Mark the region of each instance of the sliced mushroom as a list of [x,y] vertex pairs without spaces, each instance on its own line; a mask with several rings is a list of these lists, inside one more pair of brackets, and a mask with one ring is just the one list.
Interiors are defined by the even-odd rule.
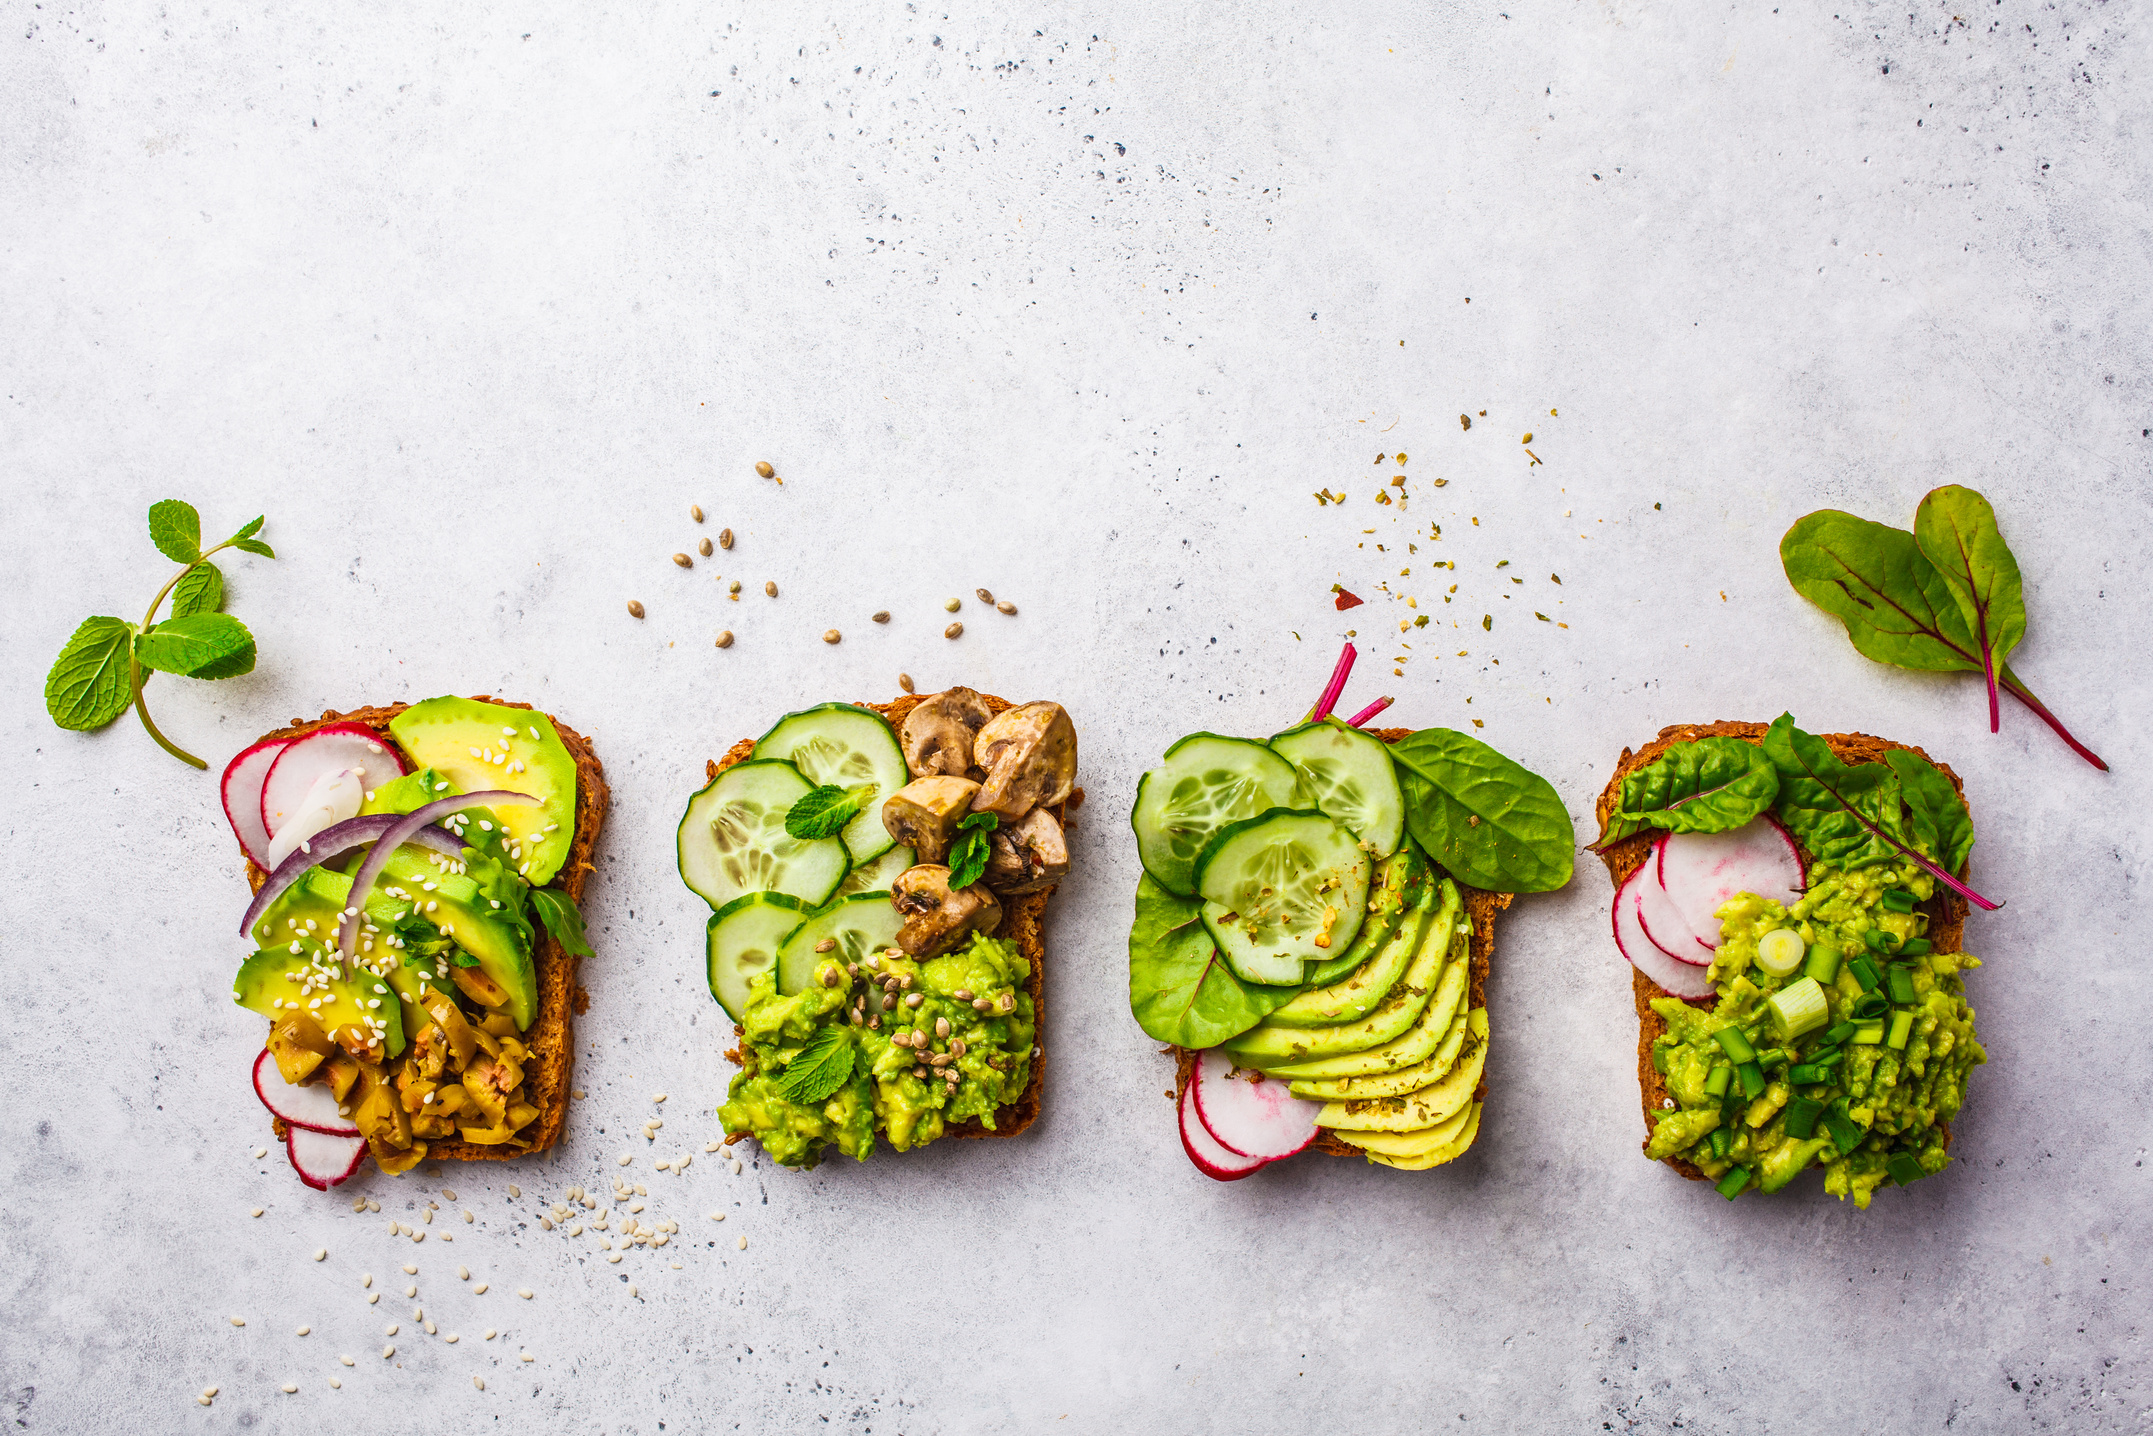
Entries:
[[973,765],[975,734],[993,717],[980,693],[959,685],[922,700],[907,716],[901,728],[901,745],[910,773],[916,778],[940,775],[964,776]]
[[953,892],[948,888],[949,868],[935,864],[921,864],[902,873],[892,886],[892,904],[907,917],[897,936],[897,945],[914,958],[926,959],[948,951],[973,930],[991,932],[1000,924],[1001,906],[990,891],[978,883]]
[[958,833],[957,824],[966,815],[980,785],[962,777],[936,776],[916,779],[891,796],[884,804],[882,816],[885,828],[897,843],[911,847],[920,863],[943,864]]
[[1069,860],[1063,829],[1049,808],[1037,807],[1015,824],[998,827],[991,836],[991,852],[983,881],[998,894],[1013,895],[1035,892],[1053,885],[1068,873]]
[[1036,807],[1063,802],[1073,788],[1077,761],[1077,740],[1072,721],[1058,703],[1042,701],[1023,704],[992,718],[977,731],[972,757],[987,775],[973,803],[975,811],[992,811],[1005,823],[1012,823]]

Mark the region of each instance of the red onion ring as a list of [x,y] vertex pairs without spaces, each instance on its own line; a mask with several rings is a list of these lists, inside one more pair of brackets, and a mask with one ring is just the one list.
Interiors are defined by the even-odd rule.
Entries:
[[[246,911],[240,929],[242,936],[248,935],[267,908],[307,871],[358,846],[377,841],[403,820],[401,815],[377,814],[352,818],[322,830],[291,854],[270,874]],[[460,840],[438,827],[424,827],[403,839],[457,857],[464,847]]]
[[[380,873],[399,845],[444,816],[472,807],[489,806],[539,805],[540,798],[507,790],[489,790],[441,799],[403,816],[380,837],[354,877],[346,909],[339,928],[339,951],[348,972],[354,963],[364,903]],[[457,845],[459,855],[464,844]]]

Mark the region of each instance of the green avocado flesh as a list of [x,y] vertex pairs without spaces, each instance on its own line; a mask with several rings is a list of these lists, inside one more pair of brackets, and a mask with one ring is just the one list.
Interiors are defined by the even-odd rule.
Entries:
[[1410,911],[1416,915],[1433,901],[1437,889],[1417,848],[1407,846],[1385,861],[1378,873],[1379,887],[1370,899],[1368,913],[1349,958],[1359,953],[1360,960],[1345,965],[1343,980],[1305,990],[1264,1019],[1273,1027],[1314,1027],[1355,1021],[1373,1008],[1401,976],[1414,949],[1391,940]]
[[[1030,966],[1013,944],[976,933],[965,947],[925,961],[882,953],[858,964],[858,974],[834,959],[818,964],[803,991],[779,996],[773,971],[753,978],[739,1048],[743,1063],[717,1113],[727,1134],[751,1133],[778,1164],[805,1169],[818,1165],[827,1146],[864,1162],[881,1134],[900,1152],[941,1138],[950,1125],[973,1119],[994,1130],[997,1110],[1021,1097],[1029,1082],[1035,1029],[1032,1001],[1023,986]],[[820,1098],[788,1091],[791,1065],[819,1035],[833,1030],[850,1062],[841,1082]],[[881,981],[893,977],[904,985],[884,1005]],[[924,1034],[917,1047],[893,1040]],[[958,1077],[953,1091],[941,1073]]]
[[[1775,1191],[1811,1165],[1823,1166],[1825,1191],[1867,1208],[1878,1186],[1940,1172],[1949,1162],[1942,1128],[1962,1107],[1970,1070],[1986,1061],[1960,975],[1980,962],[1961,952],[1895,956],[1900,943],[1923,941],[1929,917],[1886,907],[1885,895],[1896,890],[1920,902],[1933,896],[1933,879],[1916,863],[1900,860],[1843,870],[1825,861],[1812,866],[1808,891],[1791,907],[1745,892],[1721,907],[1722,939],[1708,973],[1719,998],[1709,1012],[1673,998],[1651,1004],[1669,1026],[1650,1053],[1677,1106],[1656,1116],[1647,1156],[1685,1158],[1717,1182],[1741,1167],[1756,1190]],[[1774,994],[1805,979],[1804,967],[1776,977],[1757,964],[1759,940],[1779,928],[1798,932],[1813,958],[1825,946],[1845,958],[1824,988],[1828,1019],[1786,1042],[1768,1006]],[[1761,1093],[1749,1099],[1741,1081],[1729,1080],[1724,1097],[1709,1092],[1713,1069],[1731,1061],[1716,1032],[1739,1027],[1767,1080]],[[1856,1020],[1851,1010],[1866,997],[1852,960],[1863,956],[1887,977],[1867,1000],[1885,1036],[1873,1043],[1833,1033]],[[1786,1130],[1798,1102],[1815,1123],[1808,1137]],[[1789,1085],[1794,1070],[1822,1080]],[[1890,1035],[1903,1031],[1903,1046],[1890,1046]],[[1896,995],[1889,973],[1901,967]]]
[[[338,923],[349,896],[350,878],[317,867],[307,872],[280,896],[257,923],[252,934],[261,949],[245,960],[234,981],[235,1002],[273,1020],[296,1008],[309,1012],[327,1032],[356,1025],[384,1044],[387,1055],[396,1056],[404,1047],[403,1018],[398,997],[381,975],[362,964],[355,976],[347,976],[338,954]],[[369,922],[385,921],[395,905],[369,901],[366,916]]]
[[535,888],[547,885],[565,862],[575,830],[576,767],[548,716],[531,710],[447,695],[415,704],[390,720],[390,732],[408,757],[419,766],[438,769],[460,793],[502,789],[538,798],[538,804],[501,807],[496,821],[507,833],[506,856],[519,876]]

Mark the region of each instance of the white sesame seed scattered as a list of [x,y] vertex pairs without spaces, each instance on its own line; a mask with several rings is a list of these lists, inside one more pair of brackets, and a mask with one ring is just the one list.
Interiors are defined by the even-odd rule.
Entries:
[[393,1356],[395,1349],[393,1345],[385,1345],[382,1351],[382,1359],[388,1359]]
[[527,1351],[520,1353],[519,1359],[523,1362],[529,1363],[535,1361],[535,1356]]
[[437,1329],[435,1323],[430,1320],[423,1323],[426,1334],[432,1335],[437,1334]]
[[251,1208],[250,1215],[255,1218],[261,1217],[264,1213],[264,1209],[260,1207]]
[[490,1341],[496,1337],[497,1333],[496,1329],[488,1328],[483,1334],[483,1338]]
[[402,1270],[408,1275],[415,1275],[418,1269],[415,1264],[407,1263],[402,1266]]
[[202,1394],[197,1397],[198,1404],[207,1407],[213,1404],[213,1398],[206,1394]]
[[415,1285],[407,1285],[404,1295],[408,1298],[415,1298],[417,1294],[417,1289]]
[[467,1267],[459,1265],[457,1269],[459,1279],[468,1281],[471,1277]]
[[747,1248],[747,1238],[743,1235],[737,1239],[737,1248],[743,1250]]
[[462,1213],[462,1217],[465,1223],[470,1224],[475,1222],[475,1216],[471,1211],[466,1210]]
[[520,1189],[517,1185],[512,1184],[508,1187],[509,1195],[513,1198],[520,1199],[521,1194]]
[[296,1384],[287,1382],[282,1385],[280,1389],[286,1394],[293,1394],[297,1392],[298,1388]]
[[385,1335],[392,1336],[398,1334],[399,1329],[399,1325],[395,1323],[391,1323],[385,1329]]
[[246,1323],[243,1317],[235,1315],[230,1317],[230,1322],[233,1327],[244,1327]]
[[328,1378],[328,1383],[332,1389],[341,1389],[341,1379],[333,1375]]
[[714,1141],[706,1143],[705,1154],[714,1153],[720,1150],[722,1144]]
[[266,1147],[256,1148],[253,1154],[256,1159],[264,1158],[267,1154]]
[[370,1293],[367,1299],[369,1304],[374,1304],[379,1302],[380,1293]]
[[309,1335],[311,1330],[310,1326],[302,1325],[296,1329],[296,1335],[302,1337]]
[[623,1167],[631,1165],[633,1160],[632,1156],[624,1153],[619,1159],[619,1165]]
[[618,1264],[622,1259],[622,1253],[615,1252],[608,1255],[606,1259],[610,1264]]
[[714,1211],[710,1213],[710,1219],[714,1221],[722,1221],[726,1219],[726,1214],[721,1211]]
[[482,1392],[485,1388],[485,1384],[482,1377],[473,1376],[473,1381],[474,1387]]
[[453,1344],[459,1341],[459,1335],[452,1333],[444,1338],[447,1343]]
[[219,1394],[219,1387],[212,1385],[204,1388],[202,1395],[212,1398]]
[[318,1262],[325,1260],[327,1253],[325,1248],[316,1250],[313,1259]]
[[345,1366],[350,1367],[355,1366],[355,1360],[351,1357],[347,1355],[340,1355],[339,1360]]
[[473,1288],[474,1294],[484,1294],[488,1289],[488,1284],[484,1282],[479,1282]]
[[517,1295],[523,1299],[528,1300],[533,1298],[535,1294],[530,1288],[518,1288]]
[[653,1095],[652,1100],[655,1103],[662,1103],[667,1100],[668,1094],[663,1092],[658,1092]]

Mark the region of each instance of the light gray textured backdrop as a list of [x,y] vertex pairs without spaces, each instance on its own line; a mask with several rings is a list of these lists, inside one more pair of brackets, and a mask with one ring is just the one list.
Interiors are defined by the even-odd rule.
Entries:
[[[17,756],[0,901],[0,1411],[14,1431],[749,1431],[2145,1431],[2153,1422],[2148,1280],[2148,784],[2149,58],[2143,12],[2124,4],[1353,6],[156,6],[0,6],[0,476],[6,500],[5,738]],[[1730,1205],[1641,1158],[1629,992],[1597,863],[1508,916],[1492,983],[1491,1096],[1470,1156],[1418,1177],[1312,1156],[1221,1187],[1179,1153],[1160,1058],[1126,1012],[1123,941],[1137,866],[1123,819],[1138,775],[1185,730],[1269,733],[1306,709],[1350,625],[1367,651],[1348,702],[1394,692],[1401,723],[1465,725],[1553,779],[1581,824],[1619,752],[1673,721],[1777,715],[1916,741],[1964,774],[1980,832],[1975,878],[2009,905],[1968,928],[1987,1050],[1947,1174],[1856,1213],[1816,1188]],[[165,574],[141,518],[163,496],[191,498],[220,534],[260,511],[280,558],[227,565],[263,660],[247,679],[153,686],[164,727],[219,766],[259,731],[335,706],[487,690],[532,700],[596,739],[614,795],[588,908],[596,943],[570,1139],[547,1159],[302,1189],[244,1081],[262,1026],[228,1001],[244,890],[212,782],[155,750],[131,718],[90,737],[56,731],[41,709],[43,670],[81,616],[137,613]],[[707,1157],[728,1042],[699,970],[703,907],[674,876],[672,829],[710,754],[815,700],[889,697],[899,670],[1072,709],[1090,797],[1052,917],[1046,1116],[1028,1136],[796,1173]],[[1794,516],[1830,504],[1900,524],[1942,482],[1986,490],[2026,570],[2032,631],[2016,667],[2116,768],[2098,775],[2013,705],[1992,737],[1976,682],[1881,670],[1786,587],[1774,544]],[[623,1152],[681,1238],[618,1263],[536,1220],[570,1183],[604,1187]],[[944,641],[941,599],[985,585],[1021,607]],[[1409,508],[1374,506],[1376,452],[1408,452]],[[738,547],[683,572],[668,557],[724,524]],[[424,1244],[386,1234],[441,1203]],[[1372,601],[1336,614],[1334,581]]]

